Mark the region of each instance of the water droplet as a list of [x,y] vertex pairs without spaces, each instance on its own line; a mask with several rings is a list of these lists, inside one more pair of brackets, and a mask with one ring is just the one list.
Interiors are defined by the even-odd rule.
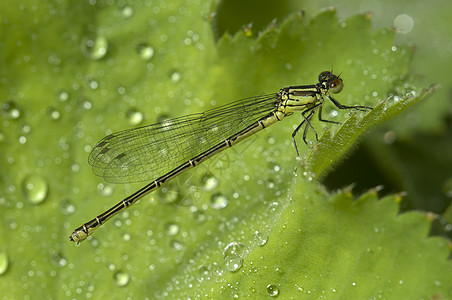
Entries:
[[35,175],[30,175],[25,178],[22,183],[22,189],[25,197],[30,203],[34,204],[38,204],[42,202],[46,198],[48,190],[48,185],[46,181],[41,176]]
[[88,86],[92,89],[94,90],[98,88],[99,87],[99,83],[95,80],[93,79],[89,79],[88,82]]
[[49,64],[54,66],[58,66],[61,65],[61,59],[58,55],[54,54],[50,55],[49,54],[47,61],[48,59]]
[[97,187],[99,194],[106,197],[111,196],[111,195],[113,192],[113,187],[110,185],[104,185],[103,183],[99,183]]
[[191,38],[187,37],[184,39],[184,44],[187,45],[187,46],[192,44],[193,40]]
[[268,179],[267,182],[267,186],[269,189],[273,189],[275,186],[274,180],[272,179]]
[[204,212],[202,211],[197,211],[193,212],[193,217],[196,223],[201,223],[205,222],[205,221],[207,218]]
[[129,283],[130,279],[130,275],[129,274],[124,272],[119,271],[114,274],[114,279],[116,284],[121,287],[125,286]]
[[173,182],[168,182],[170,183],[167,183],[159,189],[158,190],[157,195],[158,193],[159,198],[163,203],[170,204],[175,204],[179,202],[183,199],[183,195],[179,192],[179,189],[177,185]]
[[154,56],[155,52],[155,51],[152,47],[145,43],[140,43],[137,47],[137,51],[141,59],[145,60],[143,61],[147,61],[149,60]]
[[229,199],[223,195],[219,193],[215,193],[217,194],[212,195],[211,200],[211,205],[213,209],[217,209],[218,210],[227,207]]
[[5,274],[8,269],[9,264],[9,260],[8,255],[4,252],[0,252],[0,275],[1,275]]
[[29,134],[31,131],[31,127],[28,125],[24,125],[23,127],[22,125],[21,131],[25,134]]
[[170,243],[172,248],[175,250],[178,250],[179,251],[183,249],[183,245],[180,241],[176,240],[172,240]]
[[102,58],[106,55],[108,48],[108,42],[106,38],[101,36],[97,36],[95,37],[86,37],[82,39],[81,50],[82,50],[82,54],[87,58],[93,60],[98,60]]
[[143,115],[141,112],[132,109],[127,112],[127,118],[130,125],[135,126],[140,124],[143,120]]
[[166,231],[169,236],[173,236],[177,234],[179,232],[180,228],[178,224],[172,223],[167,223],[165,227],[166,227]]
[[90,241],[89,241],[92,247],[94,247],[94,248],[99,246],[100,243],[99,240],[94,237],[92,237]]
[[62,200],[62,201],[60,205],[60,210],[63,214],[67,215],[71,214],[75,212],[75,207],[71,201],[67,199]]
[[233,254],[228,256],[225,259],[225,266],[226,270],[231,272],[235,272],[242,267],[243,261],[239,256]]
[[232,255],[242,256],[244,251],[245,251],[245,247],[242,243],[238,242],[230,242],[224,249],[223,254],[223,258],[225,258]]
[[255,234],[254,238],[258,246],[263,246],[267,243],[268,239],[268,235],[265,235],[261,233],[258,231],[256,231]]
[[198,271],[201,276],[203,276],[208,275],[209,271],[207,267],[203,265],[202,265],[198,267]]
[[68,92],[64,91],[60,91],[58,95],[58,98],[60,102],[65,102],[69,99],[69,95]]
[[[190,194],[190,199],[194,201],[200,200],[202,196],[204,190],[201,188],[197,186],[193,185],[192,184],[189,188]],[[185,200],[187,204],[189,201]]]
[[211,274],[216,274],[214,275],[221,276],[223,273],[223,269],[215,262],[214,262],[209,265],[209,270]]
[[174,70],[169,73],[170,78],[173,83],[176,83],[180,81],[182,76],[180,72]]
[[71,171],[75,173],[79,171],[80,171],[80,165],[76,164],[72,164],[71,167]]
[[311,181],[316,177],[314,173],[305,171],[304,173],[303,171],[303,176],[309,181]]
[[125,6],[120,9],[120,14],[122,18],[126,19],[132,17],[134,12],[133,8],[129,6]]
[[210,191],[214,189],[218,186],[219,180],[214,175],[210,173],[206,173],[201,179],[203,184],[203,188],[207,191]]
[[268,209],[269,212],[277,212],[280,208],[280,206],[278,202],[273,202],[269,204]]
[[82,103],[82,105],[83,109],[87,110],[91,110],[92,106],[92,105],[91,101],[87,100],[84,100]]
[[70,146],[66,137],[61,137],[58,142],[59,147],[64,151],[68,151],[70,147]]
[[267,285],[267,292],[271,297],[275,297],[279,295],[279,290],[277,286],[272,284],[268,284],[270,285]]
[[245,36],[250,37],[251,37],[253,33],[252,28],[252,23],[248,23],[250,24],[243,26],[243,31]]
[[22,143],[22,145],[26,143],[27,142],[27,138],[24,136],[20,136],[18,140],[21,145]]
[[11,101],[7,101],[2,104],[2,113],[6,119],[17,119],[19,118],[21,114],[21,110],[17,104],[15,102]]
[[270,171],[274,172],[278,172],[282,169],[281,168],[278,164],[273,163],[269,163],[269,167]]
[[407,33],[411,32],[414,26],[414,21],[412,17],[408,15],[404,14],[399,14],[394,20],[394,29],[395,27],[397,33],[407,34]]
[[61,267],[63,267],[67,265],[67,259],[60,253],[55,253],[52,257],[52,261],[54,265]]
[[132,236],[128,233],[124,233],[122,236],[123,241],[130,241],[131,237]]
[[126,91],[126,88],[123,86],[118,86],[117,88],[117,92],[122,95],[124,95]]
[[49,117],[53,120],[57,120],[60,119],[61,115],[60,111],[59,111],[56,109],[51,107],[51,108],[48,109],[48,113]]
[[16,221],[14,220],[8,220],[7,223],[8,223],[8,227],[12,230],[13,230],[17,229],[18,225]]
[[107,264],[109,265],[107,266],[110,271],[114,271],[116,269],[116,265],[112,263],[109,263],[111,264]]

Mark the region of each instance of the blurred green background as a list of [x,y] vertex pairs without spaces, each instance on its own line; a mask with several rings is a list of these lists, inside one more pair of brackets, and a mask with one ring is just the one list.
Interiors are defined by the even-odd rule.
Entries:
[[[198,259],[203,250],[211,255],[229,246],[225,240],[265,239],[265,234],[250,237],[241,231],[247,217],[264,229],[273,221],[265,213],[281,196],[289,198],[293,170],[281,168],[295,163],[290,142],[284,145],[288,152],[263,153],[273,158],[264,162],[250,153],[252,148],[260,150],[271,143],[289,140],[290,128],[279,137],[276,129],[241,146],[184,176],[141,203],[98,231],[92,239],[77,247],[68,241],[69,232],[143,185],[137,184],[117,186],[106,183],[93,175],[86,161],[89,152],[97,141],[110,132],[199,111],[237,97],[275,91],[284,85],[285,75],[270,76],[259,86],[255,86],[251,74],[260,73],[264,78],[266,66],[258,65],[254,71],[235,79],[216,63],[217,44],[225,34],[234,35],[238,32],[249,38],[259,38],[261,32],[282,24],[287,16],[303,10],[307,23],[327,7],[334,6],[339,22],[357,14],[369,14],[373,29],[394,28],[395,45],[407,46],[414,51],[408,74],[423,88],[437,83],[441,87],[429,97],[392,120],[366,134],[355,148],[322,179],[323,189],[333,191],[352,185],[356,195],[381,184],[380,195],[401,194],[401,210],[432,212],[433,234],[450,238],[452,217],[452,79],[448,72],[452,66],[452,38],[449,32],[451,3],[444,1],[362,1],[350,1],[344,4],[331,1],[171,1],[20,1],[0,3],[0,93],[1,97],[0,134],[0,292],[1,298],[99,298],[113,292],[113,297],[163,297],[183,286],[187,260]],[[215,280],[204,274],[222,273],[222,266],[210,265],[203,268],[190,267],[201,275],[198,284],[215,285]],[[329,68],[332,62],[321,54],[307,69]],[[206,208],[213,204],[229,203],[226,213]],[[305,78],[306,70],[299,70],[304,83],[311,83],[318,74]],[[337,52],[339,57],[343,49],[327,44],[328,51]],[[220,281],[219,291],[236,279]],[[341,66],[345,78],[353,72]],[[185,229],[195,224],[201,230]],[[185,217],[188,210],[195,221]],[[191,295],[189,287],[181,295]],[[265,290],[271,297],[272,287]],[[263,201],[266,208],[257,207]],[[346,87],[354,85],[348,80]]]

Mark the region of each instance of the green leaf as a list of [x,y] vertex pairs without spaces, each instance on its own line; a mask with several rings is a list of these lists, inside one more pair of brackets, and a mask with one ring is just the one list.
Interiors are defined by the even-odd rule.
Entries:
[[374,107],[372,111],[368,112],[364,118],[358,121],[355,114],[345,121],[333,137],[329,131],[325,131],[320,139],[319,143],[315,145],[315,149],[311,151],[307,161],[309,171],[313,174],[319,174],[322,178],[325,174],[325,172],[332,168],[346,151],[356,142],[362,134],[371,127],[375,126],[398,115],[404,110],[413,105],[430,94],[439,87],[433,86],[428,89],[424,89],[418,93],[408,94],[405,98],[401,99],[396,95],[396,99],[391,98],[387,101],[381,103]]
[[[421,213],[395,218],[397,209],[393,199],[378,202],[372,193],[364,195],[355,204],[347,193],[329,197],[312,180],[313,171],[318,177],[338,160],[365,129],[381,123],[421,97],[401,101],[383,109],[383,103],[367,115],[360,112],[351,117],[328,102],[324,111],[327,118],[345,123],[341,127],[312,121],[314,129],[323,136],[312,150],[299,144],[306,169],[296,161],[290,134],[302,118],[293,116],[183,175],[109,222],[78,247],[68,241],[68,236],[73,229],[142,186],[137,184],[114,187],[93,176],[85,160],[92,145],[109,132],[203,110],[244,97],[273,92],[284,86],[315,83],[319,72],[333,68],[345,81],[345,90],[335,98],[345,105],[377,105],[391,96],[403,98],[405,91],[420,91],[413,79],[407,75],[412,49],[394,46],[392,30],[372,31],[368,15],[358,15],[339,23],[333,10],[327,10],[312,18],[296,12],[277,25],[273,23],[255,40],[246,30],[214,41],[210,22],[210,4],[177,2],[115,4],[109,1],[90,1],[13,7],[8,4],[2,6],[0,87],[3,102],[0,132],[2,174],[0,184],[0,290],[10,298],[99,298],[112,295],[118,298],[192,297],[241,296],[267,295],[277,291],[282,296],[318,295],[347,296],[356,290],[358,295],[398,295],[403,292],[429,296],[450,293],[450,264],[446,260],[448,249],[442,239],[425,239],[429,224]],[[338,140],[345,141],[334,155],[323,150]],[[370,239],[371,231],[379,228],[378,238]],[[418,264],[408,264],[410,258],[417,259]],[[315,139],[310,131],[308,140]]]
[[[450,251],[446,242],[439,238],[426,238],[430,224],[425,214],[414,212],[397,215],[399,197],[393,196],[378,200],[374,191],[365,194],[355,201],[347,191],[330,196],[315,191],[312,184],[303,179],[297,181],[293,201],[289,202],[273,227],[267,243],[263,246],[249,245],[247,249],[240,249],[236,252],[238,256],[246,252],[242,267],[236,272],[223,274],[215,279],[221,283],[189,281],[198,295],[213,297],[220,295],[224,298],[236,297],[259,298],[277,293],[284,298],[317,298],[352,299],[385,297],[390,298],[430,298],[436,295],[450,296],[449,282],[452,278],[450,271],[451,263],[443,264]],[[194,294],[182,291],[174,293],[174,297],[187,297]],[[182,277],[175,280],[183,282]]]

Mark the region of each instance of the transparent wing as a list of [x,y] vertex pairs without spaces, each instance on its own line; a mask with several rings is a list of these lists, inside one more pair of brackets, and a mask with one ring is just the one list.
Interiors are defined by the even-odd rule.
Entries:
[[232,103],[209,110],[203,113],[189,115],[142,127],[122,131],[108,135],[96,144],[89,156],[89,163],[93,168],[93,172],[97,175],[103,177],[106,181],[114,183],[125,183],[154,180],[214,146],[247,127],[274,110],[277,104],[277,94],[269,94],[236,101]]

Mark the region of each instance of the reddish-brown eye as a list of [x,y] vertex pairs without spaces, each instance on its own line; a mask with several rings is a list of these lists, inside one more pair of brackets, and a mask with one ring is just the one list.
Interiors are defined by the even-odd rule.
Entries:
[[342,79],[338,78],[334,78],[329,84],[329,91],[336,94],[341,92],[343,88],[343,83]]

